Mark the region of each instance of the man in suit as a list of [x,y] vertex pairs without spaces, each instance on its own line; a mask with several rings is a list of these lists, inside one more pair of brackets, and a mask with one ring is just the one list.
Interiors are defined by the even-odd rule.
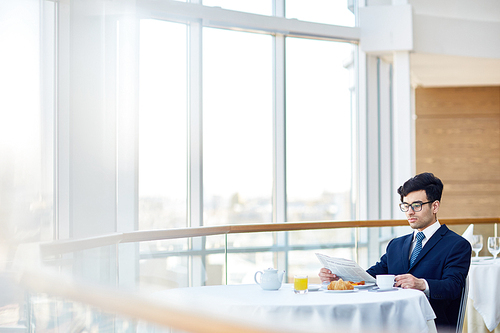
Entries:
[[[443,186],[441,180],[430,173],[422,173],[408,180],[398,189],[401,199],[400,208],[405,214],[410,225],[414,232],[408,235],[396,238],[390,241],[387,247],[386,252],[376,264],[369,268],[367,272],[374,277],[379,274],[396,274],[395,286],[404,288],[421,290],[426,294],[437,317],[435,321],[438,330],[446,330],[455,329],[457,323],[462,291],[469,270],[471,258],[471,247],[468,241],[461,236],[450,230],[445,225],[441,225],[437,219],[437,215],[440,205]],[[322,282],[329,282],[339,278],[326,268],[321,268],[319,275]]]

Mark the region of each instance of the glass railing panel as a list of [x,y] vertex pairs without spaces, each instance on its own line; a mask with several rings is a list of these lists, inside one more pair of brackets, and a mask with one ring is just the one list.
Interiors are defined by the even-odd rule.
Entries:
[[[154,333],[163,333],[172,332],[167,327],[125,316],[105,312],[96,307],[79,302],[52,297],[46,294],[35,293],[30,295],[29,301],[26,305],[25,312],[29,312],[29,316],[27,320],[24,324],[24,330],[21,330],[21,325],[13,326],[17,329],[6,330],[6,332],[96,332],[119,333],[133,333],[138,332],[145,333],[149,332]],[[2,327],[0,324],[0,332],[3,332]]]
[[388,242],[395,237],[411,232],[410,227],[374,227],[372,228],[357,228],[357,242],[358,246],[357,250],[356,261],[360,267],[367,269],[377,262],[385,252]]
[[318,272],[322,266],[320,262],[317,258],[316,253],[321,253],[332,257],[347,258],[345,259],[355,260],[355,251],[356,247],[355,236],[355,228],[340,228],[338,229],[312,230],[296,231],[288,232],[290,250],[288,254],[288,281],[292,283],[294,274],[307,274],[309,278],[310,283],[320,283]]
[[257,271],[261,271],[270,267],[277,268],[278,264],[277,259],[277,252],[280,250],[278,246],[278,235],[283,233],[269,232],[252,233],[232,234],[227,235],[227,284],[254,283],[254,276]]
[[[226,279],[225,277],[226,267],[225,259],[226,245],[225,235],[208,236],[156,241],[140,242],[139,248],[138,287],[145,290],[158,290],[196,286],[224,284]],[[128,277],[121,277],[122,280]]]
[[[291,281],[291,277],[297,273],[305,273],[311,277],[311,282],[315,282],[321,265],[315,254],[319,252],[330,256],[356,260],[361,267],[366,269],[377,262],[385,251],[388,242],[395,237],[412,232],[410,227],[400,227],[368,228],[348,228],[278,232],[262,232],[222,235],[132,243],[106,246],[45,258],[43,265],[88,282],[97,283],[104,286],[124,286],[146,291],[153,291],[184,287],[225,284],[254,283],[254,275],[256,271],[272,267],[286,271],[286,281]],[[482,233],[485,238],[494,234],[494,227],[490,225],[478,225],[475,230]],[[450,227],[461,235],[468,225],[454,225]],[[480,255],[489,255],[486,243]]]
[[206,286],[215,285],[221,285],[225,284],[226,280],[226,260],[225,253],[212,253],[214,254],[209,254],[204,257],[203,269],[201,270],[200,281],[200,285]]
[[141,257],[139,264],[139,276],[138,287],[143,290],[160,290],[184,287],[189,287],[189,275],[190,273],[188,268],[189,262],[189,257],[185,255],[173,255],[169,256],[165,253],[146,257]]
[[30,299],[29,307],[31,311],[29,327],[38,332],[90,332],[94,331],[99,332],[134,332],[126,329],[134,325],[132,320],[119,319],[114,315],[104,313],[88,305],[52,297],[45,294],[33,294]]
[[178,239],[158,240],[139,242],[139,246],[141,253],[146,253],[144,254],[150,253],[179,252],[188,250],[190,247],[190,242],[189,238],[180,238]]
[[231,234],[227,235],[228,249],[234,250],[246,248],[250,247],[261,248],[268,248],[276,243],[276,233],[270,232],[258,232],[254,233]]
[[310,284],[320,284],[318,273],[321,267],[321,264],[316,257],[315,253],[318,252],[325,253],[325,251],[311,250],[293,250],[288,252],[288,269],[285,282],[289,283],[293,283],[293,279],[295,274],[303,274],[307,275]]
[[[282,232],[265,232],[223,235],[205,237],[204,241],[200,238],[191,240],[193,244],[199,242],[205,242],[205,249],[198,249],[191,247],[181,253],[156,252],[148,254],[141,252],[141,281],[144,281],[150,272],[159,271],[156,275],[160,275],[164,279],[170,273],[178,276],[182,283],[159,283],[157,288],[171,288],[198,285],[204,285],[254,283],[254,275],[256,271],[271,267],[286,270],[286,276],[285,281],[291,281],[291,277],[298,272],[308,274],[313,284],[317,278],[317,274],[321,265],[316,257],[315,253],[319,252],[330,256],[355,260],[361,267],[366,269],[376,263],[385,252],[387,245],[392,238],[412,232],[411,228],[404,226],[399,227],[369,228],[350,228],[323,230],[313,230]],[[168,268],[159,270],[156,265]],[[225,247],[227,236],[227,255]],[[453,230],[461,227],[453,226]]]
[[355,240],[353,227],[344,229],[326,230],[312,230],[268,233],[240,234],[228,235],[228,258],[227,262],[228,284],[241,283],[254,283],[254,273],[271,267],[287,271],[283,282],[292,282],[294,274],[302,273],[308,275],[314,283],[319,283],[318,273],[321,265],[315,254],[317,252],[326,254],[330,256],[346,258],[354,260],[355,256]]
[[28,327],[29,313],[27,310],[27,293],[15,283],[12,276],[4,271],[0,271],[0,332],[28,332]]
[[[66,276],[72,277],[75,284],[86,283],[90,286],[98,286],[106,291],[121,289],[126,292],[132,289],[147,297],[153,297],[158,292],[172,288],[225,284],[254,283],[255,272],[271,267],[287,271],[283,282],[292,283],[294,274],[308,274],[311,283],[319,283],[318,272],[322,265],[314,254],[319,252],[332,256],[356,260],[361,267],[366,269],[377,262],[385,251],[386,244],[394,237],[412,232],[408,226],[397,227],[336,229],[220,235],[168,240],[119,244],[99,247],[56,256],[47,256],[43,262],[43,268],[59,273],[63,286]],[[2,299],[5,304],[0,310],[0,328],[12,326],[30,333],[32,327],[65,330],[71,325],[80,325],[89,331],[136,332],[139,326],[152,328],[157,324],[130,319],[96,309],[94,304],[81,304],[81,300],[46,294],[35,290],[29,293],[22,288],[12,287],[5,283],[2,282]],[[485,240],[481,256],[490,256],[486,242],[487,237],[495,235],[495,226],[477,224],[474,229],[474,234],[482,234]],[[469,225],[450,225],[449,228],[461,235]],[[56,279],[49,290],[65,293],[64,287],[58,288],[57,275],[53,275]],[[6,290],[12,296],[8,300]],[[77,290],[86,290],[83,286]],[[88,298],[91,303],[94,299]]]
[[366,269],[370,267],[372,265],[368,263],[368,245],[367,247],[366,243],[361,243],[359,247],[358,245],[357,252],[357,262],[359,266]]
[[337,229],[313,230],[296,231],[289,232],[290,245],[294,246],[307,245],[318,246],[316,247],[325,246],[331,246],[334,244],[349,244],[351,247],[354,243],[355,237],[355,228],[341,228]]
[[275,259],[276,252],[267,251],[260,251],[262,252],[253,251],[234,253],[229,253],[227,258],[228,284],[251,284],[255,283],[254,278],[256,271],[262,271],[268,268],[276,268]]
[[118,250],[116,245],[109,245],[100,247],[87,249],[68,253],[64,253],[60,255],[51,255],[44,258],[42,262],[44,268],[52,270],[66,276],[74,277],[84,282],[88,282],[98,284],[104,286],[116,286],[118,279],[118,266],[117,262]]

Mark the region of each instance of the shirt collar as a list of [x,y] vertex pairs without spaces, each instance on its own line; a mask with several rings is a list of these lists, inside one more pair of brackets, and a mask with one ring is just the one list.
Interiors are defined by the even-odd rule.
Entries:
[[[432,236],[440,227],[441,226],[438,220],[436,222],[426,228],[421,232],[423,232],[425,236],[425,240],[427,240],[431,238]],[[418,230],[414,230],[413,236],[413,240],[417,239],[416,238],[416,234],[418,233]]]

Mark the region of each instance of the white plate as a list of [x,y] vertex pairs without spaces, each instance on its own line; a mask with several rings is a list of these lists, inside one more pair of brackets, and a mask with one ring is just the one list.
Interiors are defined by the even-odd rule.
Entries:
[[371,287],[375,286],[375,283],[366,283],[363,285],[355,285],[354,288],[363,289],[367,288],[371,288]]
[[386,289],[382,290],[377,287],[378,288],[374,288],[368,291],[373,292],[385,292],[396,291],[400,289],[401,288],[394,287],[390,289]]
[[470,263],[473,265],[494,265],[496,262],[493,260],[481,260],[479,261],[474,261]]
[[309,291],[318,291],[321,287],[321,285],[309,285],[308,290]]
[[350,293],[359,291],[355,289],[353,290],[325,290],[326,293]]
[[488,256],[484,257],[484,256],[482,257],[472,257],[472,261],[475,262],[480,261],[491,260],[494,258],[491,256],[492,257]]

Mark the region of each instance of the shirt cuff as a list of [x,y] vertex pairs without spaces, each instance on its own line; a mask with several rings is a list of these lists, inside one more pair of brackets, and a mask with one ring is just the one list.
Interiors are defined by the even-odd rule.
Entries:
[[426,287],[424,291],[424,292],[428,299],[429,297],[430,299],[430,291],[429,286],[426,280],[424,278],[423,280],[425,283]]

